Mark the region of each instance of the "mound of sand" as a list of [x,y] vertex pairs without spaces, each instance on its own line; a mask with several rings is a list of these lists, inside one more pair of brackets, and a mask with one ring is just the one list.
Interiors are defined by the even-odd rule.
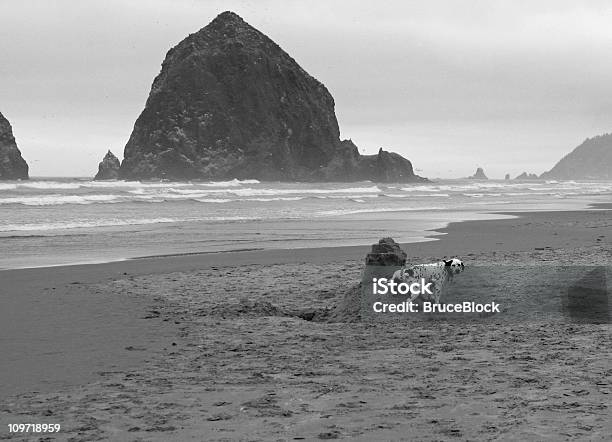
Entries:
[[327,315],[322,322],[358,322],[362,320],[362,317],[360,309],[361,305],[362,282],[352,284],[345,288],[341,289],[338,295],[338,301],[336,305],[329,310]]

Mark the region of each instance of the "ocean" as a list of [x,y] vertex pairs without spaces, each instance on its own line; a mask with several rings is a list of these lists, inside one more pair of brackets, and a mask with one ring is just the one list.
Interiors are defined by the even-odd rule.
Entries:
[[143,182],[121,181],[96,182],[78,178],[43,178],[20,182],[0,182],[0,269],[102,262],[147,256],[272,248],[293,248],[371,244],[386,235],[402,242],[419,242],[432,236],[432,231],[455,221],[504,218],[499,212],[584,209],[592,203],[612,201],[612,182],[592,181],[493,181],[445,180],[418,184],[336,183],[275,183],[252,180],[215,182]]

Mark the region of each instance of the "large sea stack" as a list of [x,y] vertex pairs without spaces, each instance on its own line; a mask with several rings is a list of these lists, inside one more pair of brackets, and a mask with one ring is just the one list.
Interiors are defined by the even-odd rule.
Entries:
[[149,179],[154,178],[223,180],[231,178],[290,181],[418,181],[423,179],[414,174],[411,162],[396,154],[381,151],[376,155],[362,156],[350,140],[341,141],[332,97],[324,85],[311,76],[274,42],[232,12],[223,12],[202,30],[190,35],[167,53],[160,73],[155,79],[144,110],[138,118],[125,149],[119,177],[127,179]]
[[0,180],[9,180],[28,179],[28,166],[26,162],[22,157],[13,135],[12,128],[8,120],[0,113]]
[[605,134],[586,140],[558,162],[551,170],[542,174],[539,178],[550,179],[565,179],[569,180],[580,179],[612,179],[612,134]]

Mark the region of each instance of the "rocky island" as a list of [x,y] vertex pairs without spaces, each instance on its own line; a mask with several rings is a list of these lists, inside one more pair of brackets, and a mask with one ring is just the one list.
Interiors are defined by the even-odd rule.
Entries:
[[558,162],[551,170],[542,174],[539,178],[548,179],[565,179],[569,180],[578,179],[612,179],[612,134],[603,134],[586,140]]
[[109,150],[103,159],[99,164],[98,171],[93,180],[108,180],[117,179],[119,176],[120,160]]
[[408,182],[425,180],[414,173],[411,162],[397,154],[380,150],[376,155],[361,155],[351,140],[340,140],[339,128],[334,109],[334,100],[325,86],[299,66],[297,62],[268,37],[231,12],[224,12],[202,29],[186,38],[168,52],[159,74],[154,81],[144,109],[138,118],[124,151],[124,158],[119,170],[119,177],[125,179],[256,179],[270,181],[349,181],[366,180],[388,182]]
[[483,169],[484,168],[478,167],[474,175],[471,176],[467,178],[469,179],[478,180],[488,180],[488,178],[485,173]]
[[0,113],[0,180],[11,180],[28,179],[28,165],[21,155],[12,132],[12,128],[8,120]]

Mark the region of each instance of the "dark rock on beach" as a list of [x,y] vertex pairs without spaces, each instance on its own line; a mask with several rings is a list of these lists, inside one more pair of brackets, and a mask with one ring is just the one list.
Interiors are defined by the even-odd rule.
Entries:
[[8,120],[0,113],[0,180],[9,180],[28,179],[28,165],[21,155],[12,132],[12,128]]
[[93,180],[108,180],[117,179],[119,176],[120,162],[118,158],[109,150],[103,159],[99,164],[98,171]]
[[586,140],[558,162],[551,170],[542,174],[539,178],[546,179],[612,179],[612,134],[603,134]]
[[474,175],[473,175],[467,178],[469,179],[482,180],[487,180],[488,178],[485,174],[483,168],[479,167],[478,167]]
[[299,66],[297,62],[265,35],[231,12],[224,12],[202,29],[186,38],[168,52],[159,75],[155,79],[144,110],[138,118],[126,147],[120,170],[120,178],[137,179],[161,178],[170,179],[249,179],[291,181],[354,181],[359,180],[407,182],[424,180],[414,174],[411,162],[397,154],[381,151],[376,155],[362,156],[350,140],[341,141],[334,109],[334,100],[325,86]]
[[400,247],[400,245],[391,238],[387,237],[388,238],[383,238],[376,244],[372,244],[371,252],[366,255],[366,265],[391,266],[402,266],[406,263],[407,255]]
[[362,320],[364,311],[363,306],[368,303],[368,291],[363,288],[370,287],[371,277],[391,277],[396,268],[402,267],[406,264],[407,254],[401,248],[399,244],[389,237],[379,239],[379,242],[371,246],[371,251],[365,256],[365,263],[366,267],[361,275],[361,281],[348,282],[341,287],[338,291],[338,303],[324,315],[319,313],[317,319],[322,321],[335,322],[358,322]]

